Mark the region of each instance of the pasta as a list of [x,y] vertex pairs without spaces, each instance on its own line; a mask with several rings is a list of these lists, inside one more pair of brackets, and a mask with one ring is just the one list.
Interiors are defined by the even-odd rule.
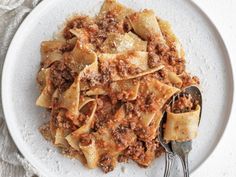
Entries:
[[127,33],[123,34],[125,35],[113,33],[109,34],[107,38],[104,42],[102,46],[102,51],[105,53],[117,53],[131,51],[133,50],[138,51],[146,51],[147,47],[147,42],[140,39],[138,36],[131,32]]
[[131,25],[136,33],[144,39],[147,40],[150,38],[154,38],[155,40],[155,42],[160,43],[164,45],[167,45],[165,44],[166,42],[162,34],[162,32],[156,18],[155,13],[151,10],[145,10],[142,12],[135,13],[130,15],[129,18]]
[[183,48],[168,22],[156,17],[155,12],[146,9],[138,12],[126,7],[115,0],[105,0],[97,16],[93,17],[78,15],[68,20],[59,38],[41,43],[41,66],[36,78],[40,89],[40,94],[35,104],[45,108],[51,113],[49,122],[40,127],[40,131],[44,137],[60,149],[62,154],[79,160],[87,167],[92,169],[99,167],[106,173],[112,171],[118,162],[127,162],[129,158],[144,168],[151,165],[155,158],[159,157],[164,151],[158,140],[158,129],[164,112],[167,111],[167,119],[164,138],[168,141],[182,141],[191,140],[196,137],[200,111],[201,107],[189,97],[182,97],[169,108],[166,103],[175,95],[182,91],[188,85],[200,85],[197,76],[193,77],[185,71],[185,57]]
[[49,81],[50,73],[49,69],[41,69],[41,70],[38,75],[38,79],[37,77],[39,83],[41,83],[41,89],[42,91],[36,102],[36,105],[39,106],[47,108],[50,108],[51,106],[52,95],[54,91],[53,87]]
[[164,138],[168,141],[173,140],[182,141],[186,141],[194,139],[197,135],[197,131],[198,127],[200,110],[200,106],[197,106],[196,110],[190,111],[192,112],[180,113],[175,114],[177,113],[168,112],[167,115],[167,120],[166,125]]
[[144,75],[152,73],[159,70],[163,68],[163,65],[158,65],[154,68],[150,68],[148,65],[148,53],[146,52],[127,52],[129,53],[109,54],[102,54],[99,56],[99,60],[102,66],[103,66],[102,70],[108,70],[108,68],[112,68],[112,64],[116,66],[117,64],[121,67],[118,67],[114,68],[112,72],[110,74],[111,80],[114,81],[130,79],[136,78]]
[[180,141],[178,142],[184,141],[188,141],[193,139],[196,138],[197,134],[198,127],[201,107],[196,103],[192,100],[191,95],[187,95],[189,96],[183,96],[173,103],[173,104],[167,111],[167,120],[165,125],[164,138],[167,141]]
[[97,167],[98,159],[99,156],[98,155],[97,148],[95,142],[95,140],[94,139],[90,140],[93,141],[88,145],[84,145],[80,144],[80,146],[79,146],[85,156],[87,163],[88,168],[95,168]]

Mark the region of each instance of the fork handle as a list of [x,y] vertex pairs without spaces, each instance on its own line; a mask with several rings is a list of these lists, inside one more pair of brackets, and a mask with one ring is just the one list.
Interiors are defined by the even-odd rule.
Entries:
[[174,156],[176,156],[172,153],[168,153],[168,151],[165,155],[165,166],[164,177],[169,177],[170,175],[171,170],[173,165],[174,160]]
[[179,156],[181,160],[183,168],[184,176],[185,177],[189,177],[189,173],[188,158],[188,153],[185,153],[184,156]]

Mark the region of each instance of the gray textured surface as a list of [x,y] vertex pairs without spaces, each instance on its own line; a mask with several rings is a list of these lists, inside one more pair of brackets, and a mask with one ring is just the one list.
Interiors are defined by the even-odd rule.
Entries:
[[[7,49],[14,34],[21,22],[27,15],[31,10],[40,0],[0,0],[0,65],[2,69],[2,67]],[[16,147],[9,135],[4,119],[3,114],[0,108],[0,177],[29,177],[34,175],[33,170],[27,162],[20,156]]]

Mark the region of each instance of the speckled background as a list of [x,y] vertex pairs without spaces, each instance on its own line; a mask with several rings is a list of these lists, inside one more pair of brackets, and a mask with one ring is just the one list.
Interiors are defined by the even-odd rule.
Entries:
[[[222,139],[216,149],[210,157],[192,176],[193,177],[236,177],[236,153],[235,149],[236,145],[236,107],[234,106],[231,119],[228,123],[227,127]],[[208,15],[215,24],[223,37],[229,51],[234,68],[234,75],[236,76],[236,26],[236,1],[234,0],[194,0]]]

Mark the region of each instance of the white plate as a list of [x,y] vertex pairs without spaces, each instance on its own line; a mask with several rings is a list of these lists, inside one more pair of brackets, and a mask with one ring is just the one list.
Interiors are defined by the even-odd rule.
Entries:
[[[57,150],[49,143],[44,140],[38,131],[38,128],[42,123],[47,121],[44,110],[35,106],[35,101],[39,93],[36,85],[35,78],[40,62],[40,54],[39,50],[41,41],[51,39],[54,32],[58,31],[58,26],[63,24],[64,19],[75,12],[79,12],[91,15],[97,14],[103,0],[70,0],[70,2],[63,0],[44,0],[25,20],[17,32],[12,42],[7,55],[3,70],[2,85],[2,98],[5,117],[11,134],[20,151],[37,170],[43,175],[49,177],[66,177],[87,176],[94,177],[105,176],[100,170],[89,170],[83,167],[79,161],[68,159],[59,154]],[[203,163],[213,150],[219,141],[228,121],[233,97],[233,79],[229,56],[221,38],[215,27],[203,12],[189,0],[178,0],[174,1],[158,0],[141,0],[137,1],[131,0],[121,0],[119,1],[135,9],[151,8],[155,10],[157,15],[171,23],[175,32],[180,39],[186,51],[187,65],[187,70],[200,77],[203,96],[203,113],[198,137],[193,144],[193,149],[190,155],[190,168],[192,172]],[[152,166],[146,169],[139,168],[135,163],[121,164],[108,176],[115,177],[120,176],[125,177],[135,176],[137,177],[150,176],[163,177],[164,158],[162,157],[154,161]],[[177,169],[174,176],[182,176],[182,171]],[[125,173],[121,168],[125,167]]]

